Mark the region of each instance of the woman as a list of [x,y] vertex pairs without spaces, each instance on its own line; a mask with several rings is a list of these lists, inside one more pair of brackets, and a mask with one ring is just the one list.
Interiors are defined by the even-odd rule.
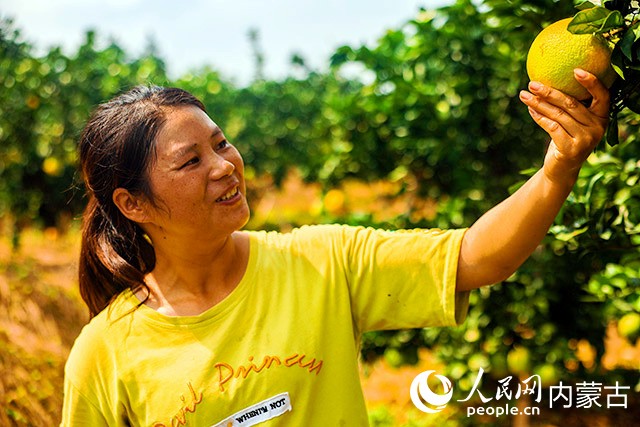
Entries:
[[80,290],[93,318],[75,342],[66,367],[62,426],[249,426],[264,422],[264,426],[367,426],[367,418],[357,370],[359,337],[365,331],[460,324],[466,314],[468,290],[501,281],[513,273],[541,241],[576,180],[580,167],[601,138],[607,125],[608,90],[591,74],[576,69],[575,77],[594,97],[589,108],[552,89],[533,82],[520,95],[535,121],[553,138],[541,169],[520,189],[465,230],[417,230],[393,232],[335,225],[303,227],[288,234],[240,231],[249,218],[241,156],[207,114],[201,102],[182,90],[140,86],[99,107],[88,122],[80,140],[80,160],[88,195],[80,262]]

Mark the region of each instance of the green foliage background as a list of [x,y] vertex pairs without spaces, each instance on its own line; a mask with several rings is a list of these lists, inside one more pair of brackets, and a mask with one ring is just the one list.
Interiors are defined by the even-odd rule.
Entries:
[[[246,87],[238,87],[207,66],[171,80],[153,46],[139,57],[132,57],[115,43],[99,44],[97,35],[89,31],[80,49],[68,56],[57,47],[40,56],[8,19],[0,23],[0,215],[13,226],[16,246],[19,229],[28,225],[57,226],[77,217],[84,205],[75,162],[75,141],[92,107],[137,83],[175,85],[189,90],[205,102],[210,114],[244,155],[249,177],[269,174],[279,185],[293,166],[308,180],[329,189],[347,178],[409,180],[419,183],[418,194],[438,200],[438,214],[431,220],[412,221],[411,211],[381,225],[362,215],[342,217],[338,221],[385,227],[465,227],[502,199],[541,164],[548,136],[535,125],[516,95],[528,83],[524,63],[529,44],[544,25],[576,13],[572,2],[547,0],[461,0],[435,11],[423,10],[399,28],[386,31],[374,46],[345,46],[336,50],[325,71],[309,70],[300,56],[293,59],[292,76],[278,81],[258,77]],[[369,361],[383,354],[401,355],[401,362],[412,362],[419,347],[432,347],[441,355],[449,370],[448,375],[464,388],[470,388],[480,366],[498,376],[510,350],[523,346],[531,352],[532,368],[549,363],[559,370],[564,381],[587,376],[636,386],[639,371],[607,372],[599,364],[607,324],[627,312],[640,312],[640,251],[640,152],[638,144],[638,116],[627,111],[620,113],[620,144],[612,148],[601,146],[582,170],[578,184],[539,250],[505,283],[473,293],[468,319],[462,327],[443,330],[387,331],[365,336],[362,356]],[[588,340],[598,351],[596,366],[588,370],[576,361],[575,340]]]

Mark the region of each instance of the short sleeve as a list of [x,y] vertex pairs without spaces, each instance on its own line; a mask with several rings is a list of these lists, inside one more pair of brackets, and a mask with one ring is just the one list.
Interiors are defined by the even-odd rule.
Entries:
[[468,308],[468,292],[456,292],[456,274],[461,243],[466,229],[443,230],[435,229],[423,229],[390,231],[358,227],[345,227],[343,231],[346,245],[345,252],[352,311],[355,323],[361,333],[373,330],[396,329],[458,325],[465,319]]

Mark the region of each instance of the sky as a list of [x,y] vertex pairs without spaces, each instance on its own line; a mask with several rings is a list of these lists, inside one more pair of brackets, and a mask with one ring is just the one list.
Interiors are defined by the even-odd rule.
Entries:
[[248,35],[249,29],[256,29],[260,37],[259,42],[265,58],[264,73],[267,78],[281,78],[288,74],[292,53],[300,54],[311,68],[319,70],[326,69],[331,53],[341,45],[373,44],[388,28],[397,28],[416,15],[420,7],[432,9],[454,0],[187,0],[182,2],[173,0],[0,0],[0,17],[12,19],[26,41],[33,45],[37,52],[43,52],[53,46],[62,46],[64,53],[71,54],[83,42],[86,30],[95,29],[100,40],[104,42],[112,38],[127,52],[133,56],[139,55],[149,43],[150,39],[154,40],[159,56],[166,61],[170,77],[175,78],[191,70],[207,65],[220,72],[224,78],[242,85],[250,81],[255,71],[254,60]]

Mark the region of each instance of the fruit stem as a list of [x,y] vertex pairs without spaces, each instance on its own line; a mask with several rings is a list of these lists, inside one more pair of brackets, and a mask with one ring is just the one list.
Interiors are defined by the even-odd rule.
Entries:
[[623,27],[616,28],[605,33],[602,33],[602,36],[608,39],[611,38],[617,34],[618,34],[627,30],[627,26]]

